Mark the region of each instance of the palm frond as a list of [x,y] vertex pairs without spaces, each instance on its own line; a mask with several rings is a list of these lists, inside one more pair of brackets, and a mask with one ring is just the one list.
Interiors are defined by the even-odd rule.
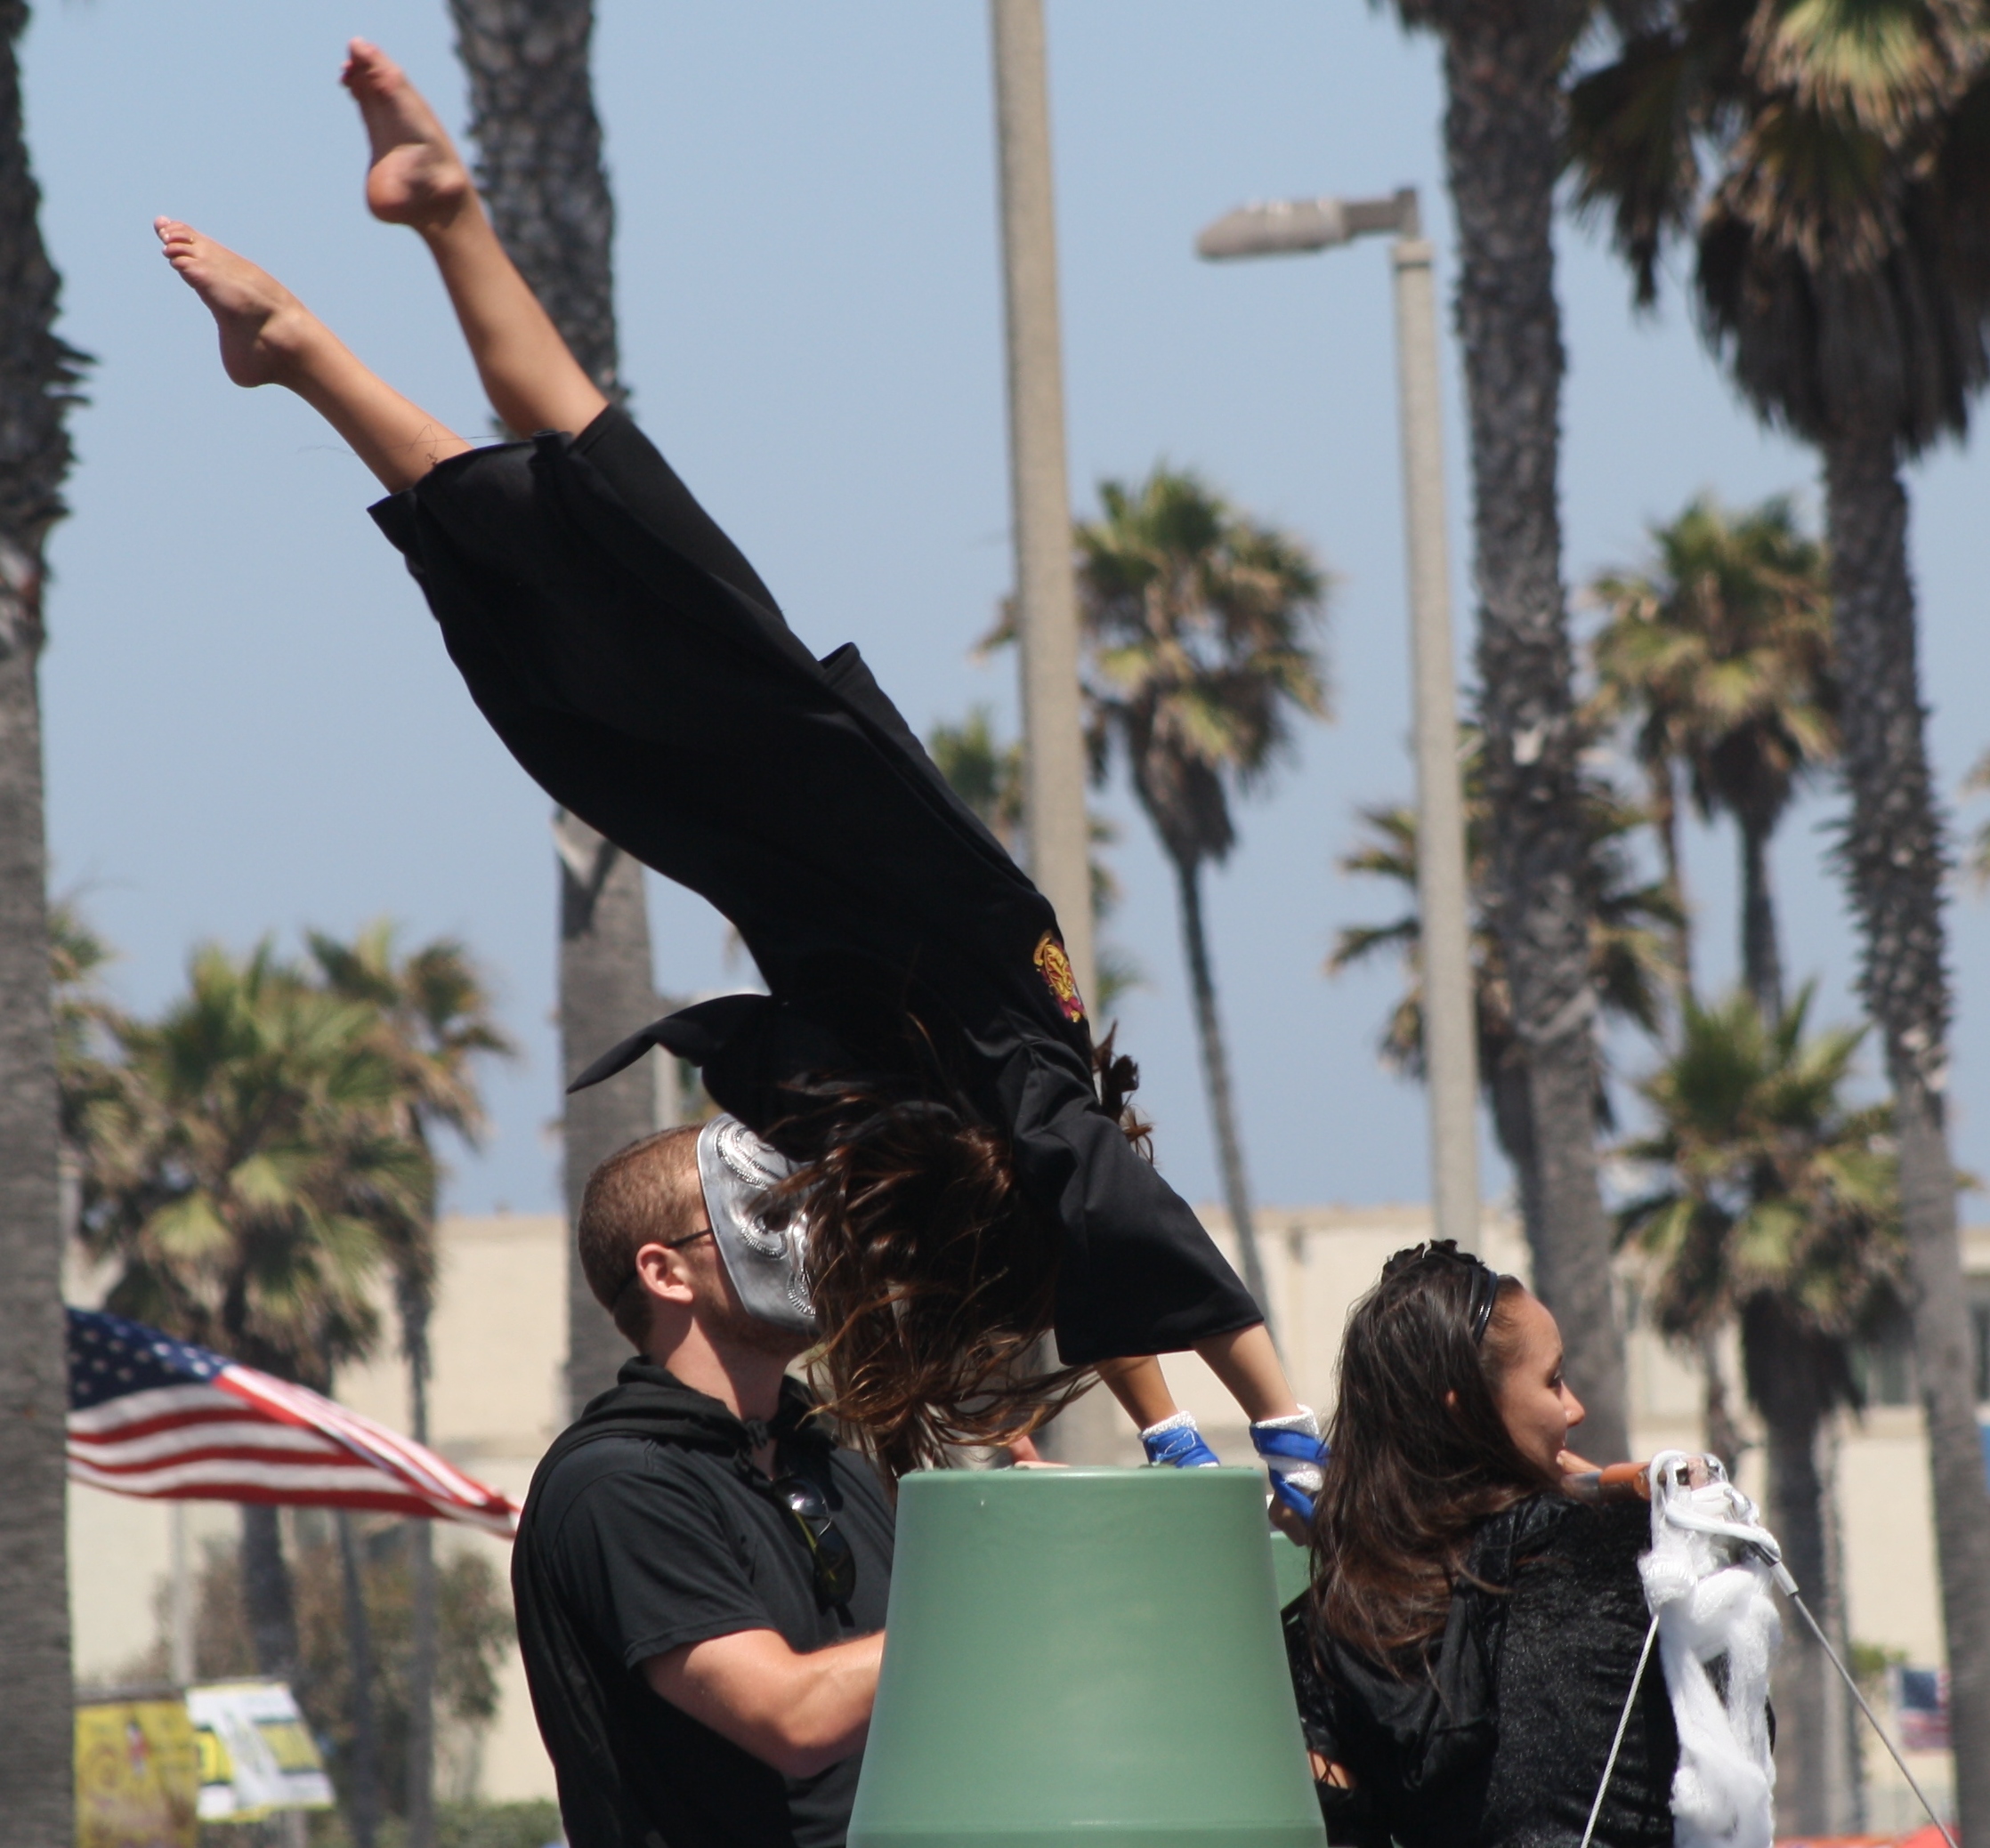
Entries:
[[1081,614],[1085,630],[1088,727],[1097,767],[1120,754],[1130,768],[1137,794],[1172,857],[1188,866],[1223,859],[1236,837],[1228,795],[1254,789],[1290,750],[1297,715],[1325,716],[1330,697],[1315,638],[1330,588],[1328,577],[1301,541],[1243,516],[1195,473],[1161,464],[1137,487],[1108,480],[1098,488],[1101,517],[1075,529]]

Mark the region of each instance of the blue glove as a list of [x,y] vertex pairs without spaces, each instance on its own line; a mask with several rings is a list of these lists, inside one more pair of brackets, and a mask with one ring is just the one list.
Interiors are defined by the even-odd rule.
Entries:
[[1323,1486],[1323,1468],[1330,1454],[1312,1410],[1302,1407],[1299,1415],[1252,1424],[1250,1428],[1255,1450],[1267,1465],[1273,1496],[1304,1520],[1312,1521],[1315,1498]]
[[1193,1414],[1182,1411],[1140,1432],[1149,1465],[1186,1468],[1220,1466],[1220,1459],[1203,1439]]

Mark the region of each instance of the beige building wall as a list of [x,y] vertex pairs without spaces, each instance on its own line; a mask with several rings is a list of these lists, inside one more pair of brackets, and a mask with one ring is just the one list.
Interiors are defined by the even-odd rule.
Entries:
[[[445,1218],[441,1226],[438,1308],[432,1328],[431,1439],[433,1448],[480,1480],[522,1501],[534,1466],[561,1424],[565,1337],[564,1225],[558,1215]],[[72,1485],[69,1496],[75,1663],[79,1679],[100,1682],[113,1678],[158,1639],[171,1555],[171,1507]],[[534,1723],[521,1663],[514,1649],[500,1669],[500,1708],[480,1739],[440,1739],[439,1780],[446,1794],[502,1801],[553,1796],[554,1779]],[[340,1401],[400,1431],[410,1424],[406,1373],[391,1340],[378,1360],[343,1374],[336,1386]],[[231,1541],[239,1529],[237,1510],[228,1504],[191,1503],[185,1505],[193,1557],[207,1537]],[[464,1526],[438,1522],[438,1550],[480,1549],[508,1584],[509,1544]],[[86,1279],[77,1279],[71,1300],[95,1300]]]
[[[556,1215],[502,1215],[444,1220],[430,1418],[434,1447],[475,1476],[521,1498],[561,1419],[564,1332],[564,1226]],[[1851,1634],[1926,1666],[1943,1660],[1924,1440],[1917,1407],[1892,1402],[1841,1420],[1834,1441]],[[1261,1208],[1260,1238],[1281,1344],[1301,1399],[1324,1412],[1332,1407],[1334,1363],[1348,1311],[1393,1251],[1429,1235],[1422,1206]],[[69,1497],[77,1670],[86,1680],[109,1677],[156,1641],[170,1553],[169,1509],[79,1487]],[[1637,1322],[1638,1289],[1627,1273],[1620,1295],[1635,1320],[1626,1353],[1636,1454],[1703,1443],[1700,1371]],[[461,1794],[504,1801],[553,1794],[515,1650],[503,1667],[500,1712],[473,1755],[461,1740],[445,1754],[445,1779]],[[1249,1462],[1250,1441],[1233,1401],[1192,1354],[1165,1358],[1171,1384],[1227,1462]],[[342,1400],[400,1430],[409,1423],[405,1374],[392,1352],[339,1380]],[[1909,1826],[1911,1799],[1878,1752],[1869,1754],[1870,1820],[1878,1828]],[[1496,1269],[1527,1275],[1527,1254],[1515,1222],[1493,1212],[1484,1219],[1478,1249]],[[1964,1234],[1970,1287],[1990,1314],[1990,1228]],[[187,1517],[193,1539],[233,1537],[237,1513],[228,1505],[190,1504]],[[442,1546],[483,1548],[501,1574],[508,1573],[508,1546],[465,1528],[439,1526]],[[1922,1779],[1946,1789],[1949,1770],[1940,1754],[1916,1759]],[[1235,1259],[1225,1215],[1212,1207],[1202,1214],[1220,1246]],[[1743,1459],[1741,1481],[1759,1496],[1759,1452]],[[1122,1439],[1121,1461],[1140,1460],[1130,1427]],[[94,1300],[86,1279],[76,1279],[73,1300]]]

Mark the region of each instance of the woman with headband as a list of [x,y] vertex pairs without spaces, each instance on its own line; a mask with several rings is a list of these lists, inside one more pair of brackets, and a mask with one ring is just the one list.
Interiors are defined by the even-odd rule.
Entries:
[[[1562,1341],[1553,1315],[1519,1283],[1444,1240],[1399,1251],[1351,1315],[1339,1360],[1339,1396],[1328,1434],[1331,1457],[1314,1518],[1312,1591],[1287,1614],[1288,1640],[1301,1711],[1332,1842],[1370,1848],[1471,1848],[1581,1840],[1611,1740],[1638,1668],[1648,1619],[1637,1561],[1648,1543],[1648,1510],[1622,1469],[1598,1473],[1566,1448],[1584,1410],[1562,1374]],[[1646,1666],[1592,1840],[1609,1848],[1668,1848],[1673,1838],[1670,1794],[1679,1741],[1657,1659]],[[1625,1499],[1613,1501],[1598,1486],[1625,1477]]]

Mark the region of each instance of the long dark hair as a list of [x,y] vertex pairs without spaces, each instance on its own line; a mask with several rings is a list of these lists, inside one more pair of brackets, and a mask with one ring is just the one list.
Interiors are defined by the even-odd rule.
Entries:
[[1445,1239],[1398,1251],[1351,1314],[1341,1350],[1338,1401],[1328,1438],[1331,1452],[1312,1529],[1315,1621],[1327,1634],[1404,1674],[1441,1631],[1475,1531],[1486,1518],[1551,1484],[1514,1444],[1499,1410],[1496,1390],[1511,1354],[1511,1319],[1522,1287],[1513,1277],[1500,1277],[1481,1339],[1474,1340],[1474,1306],[1483,1310],[1492,1275],[1478,1259]]
[[[914,1468],[942,1464],[951,1447],[1008,1443],[1036,1430],[1098,1379],[1092,1368],[1044,1369],[1040,1346],[1052,1327],[1063,1231],[1019,1187],[1008,1138],[981,1118],[957,1087],[927,1084],[913,1095],[864,1079],[836,1078],[789,1088],[797,1108],[773,1138],[804,1163],[780,1190],[808,1215],[808,1275],[821,1336],[813,1366],[829,1388],[827,1408],[892,1480]],[[1127,1105],[1138,1077],[1133,1061],[1115,1053],[1110,1034],[1094,1056],[1103,1107],[1143,1150],[1149,1131]]]

